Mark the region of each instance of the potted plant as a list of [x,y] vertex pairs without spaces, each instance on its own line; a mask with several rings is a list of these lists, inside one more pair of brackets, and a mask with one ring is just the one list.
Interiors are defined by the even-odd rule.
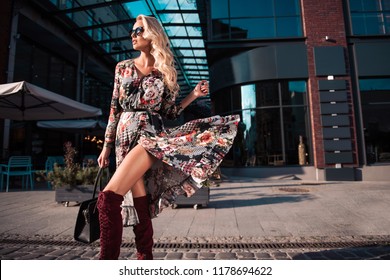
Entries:
[[59,203],[65,203],[65,206],[68,206],[70,201],[80,202],[92,198],[94,184],[99,168],[96,163],[89,159],[83,166],[76,162],[75,159],[77,152],[76,148],[72,146],[72,142],[66,142],[64,145],[64,165],[62,166],[55,164],[52,171],[49,171],[46,175],[42,173],[40,175],[50,182],[55,190],[55,200]]
[[180,205],[192,205],[194,209],[198,209],[198,206],[207,207],[208,204],[210,200],[210,188],[213,187],[218,187],[221,180],[221,171],[219,167],[218,167],[216,171],[212,174],[210,178],[203,182],[202,183],[202,187],[194,193],[191,197],[187,197],[183,195],[178,196],[175,201],[175,202],[172,206],[172,208],[176,208]]

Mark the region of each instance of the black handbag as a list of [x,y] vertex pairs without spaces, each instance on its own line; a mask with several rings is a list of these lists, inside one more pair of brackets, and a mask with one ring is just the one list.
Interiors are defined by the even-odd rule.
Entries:
[[102,185],[101,181],[102,179],[103,169],[100,167],[94,183],[94,189],[92,199],[81,202],[76,221],[74,232],[74,239],[80,242],[88,244],[92,243],[100,238],[100,228],[98,211],[97,206],[97,197],[96,197],[97,186],[100,185],[100,192],[102,189]]

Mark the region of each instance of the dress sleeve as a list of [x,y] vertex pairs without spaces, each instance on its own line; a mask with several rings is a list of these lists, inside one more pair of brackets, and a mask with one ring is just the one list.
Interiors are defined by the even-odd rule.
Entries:
[[119,103],[120,89],[120,82],[121,68],[119,64],[119,62],[116,66],[115,71],[114,85],[111,102],[110,107],[110,112],[108,120],[108,122],[105,133],[105,141],[104,146],[110,147],[113,148],[115,142],[117,125],[121,114],[122,113],[122,109]]
[[168,119],[173,120],[177,118],[181,113],[183,110],[181,106],[176,104],[176,98],[178,94],[178,92],[171,92],[165,88],[164,97],[162,103],[162,107],[161,111],[163,116]]

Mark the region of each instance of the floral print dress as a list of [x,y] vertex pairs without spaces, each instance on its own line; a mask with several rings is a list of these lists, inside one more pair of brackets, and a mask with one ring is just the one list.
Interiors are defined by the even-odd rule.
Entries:
[[[118,63],[115,70],[114,88],[111,103],[110,114],[105,136],[105,145],[115,146],[116,158],[116,165],[119,166],[134,144],[138,143],[159,160],[155,164],[144,176],[146,190],[150,198],[150,208],[152,218],[157,216],[163,208],[172,204],[178,195],[191,196],[216,169],[232,145],[236,134],[239,120],[239,115],[223,116],[216,116],[190,121],[180,126],[172,128],[165,128],[162,118],[173,119],[178,117],[182,111],[181,107],[175,104],[177,93],[169,92],[164,85],[162,75],[157,69],[144,76],[139,76],[133,60],[126,60]],[[125,197],[123,207],[133,204],[130,191]]]

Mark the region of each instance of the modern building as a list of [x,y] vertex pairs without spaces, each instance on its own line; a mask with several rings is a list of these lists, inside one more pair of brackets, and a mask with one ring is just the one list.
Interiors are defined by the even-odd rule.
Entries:
[[[112,74],[116,61],[136,56],[126,35],[138,13],[156,16],[162,23],[169,36],[177,61],[181,96],[185,96],[200,79],[209,79],[211,87],[210,99],[202,100],[190,109],[184,119],[206,115],[204,108],[211,105],[213,114],[240,114],[242,119],[234,146],[223,164],[225,173],[230,174],[257,177],[295,178],[313,180],[390,180],[390,0],[145,0],[134,1],[30,0],[15,0],[2,3],[0,24],[4,27],[0,34],[2,41],[7,43],[0,46],[1,83],[25,80],[107,111],[110,100]],[[11,152],[21,135],[35,132],[34,124],[22,124],[4,120],[1,129],[5,131],[2,141],[11,143],[8,148]]]

